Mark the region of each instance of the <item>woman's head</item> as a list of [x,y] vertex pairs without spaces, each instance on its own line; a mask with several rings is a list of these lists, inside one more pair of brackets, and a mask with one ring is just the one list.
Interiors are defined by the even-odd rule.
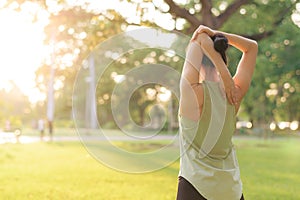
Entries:
[[222,58],[225,63],[226,64],[227,64],[227,60],[226,53],[225,53],[228,47],[228,39],[222,34],[215,34],[212,38],[212,39],[214,43],[214,49],[221,54]]
[[[215,66],[211,60],[204,54],[203,53],[202,62],[202,68],[200,68],[201,72],[200,73],[200,79],[205,80],[215,81],[219,81],[219,77],[216,68],[215,70]],[[210,38],[212,39],[214,44],[214,48],[221,56],[225,64],[227,65],[227,60],[226,53],[225,53],[228,47],[228,39],[222,34],[217,34]]]

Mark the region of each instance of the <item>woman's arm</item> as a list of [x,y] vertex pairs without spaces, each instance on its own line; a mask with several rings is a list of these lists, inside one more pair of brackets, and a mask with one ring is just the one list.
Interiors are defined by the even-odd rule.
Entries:
[[194,42],[190,42],[187,48],[187,51],[185,60],[182,72],[182,78],[185,78],[189,83],[192,86],[199,83],[199,73],[201,65],[203,54],[200,46],[198,45]]
[[203,89],[199,83],[199,73],[201,65],[203,54],[200,46],[195,42],[191,42],[188,46],[185,60],[182,72],[180,83],[180,111],[179,109],[180,114],[193,120],[196,121],[199,119],[202,103],[203,105]]
[[248,90],[250,86],[256,63],[256,59],[258,50],[258,46],[256,41],[252,40],[249,39],[238,35],[226,33],[223,33],[228,40],[230,45],[231,45],[238,49],[243,53],[242,57],[239,62],[236,73],[235,74],[233,78],[235,83],[241,90],[242,96],[244,96]]
[[231,104],[235,104],[237,101],[237,97],[235,85],[231,75],[229,71],[220,54],[214,49],[214,45],[212,39],[205,33],[201,33],[194,39],[192,39],[192,41],[196,41],[202,48],[202,49],[207,56],[211,59],[220,75],[223,82],[226,94],[228,100]]
[[234,34],[227,33],[219,31],[216,31],[209,28],[201,25],[195,32],[193,36],[192,40],[195,40],[199,34],[204,33],[208,34],[210,37],[218,33],[220,33],[224,35],[228,40],[229,44],[240,50],[243,54],[243,55],[238,65],[236,73],[233,78],[233,79],[235,83],[241,91],[240,99],[241,98],[245,95],[250,85],[255,66],[256,62],[256,58],[258,50],[258,46],[256,41]]

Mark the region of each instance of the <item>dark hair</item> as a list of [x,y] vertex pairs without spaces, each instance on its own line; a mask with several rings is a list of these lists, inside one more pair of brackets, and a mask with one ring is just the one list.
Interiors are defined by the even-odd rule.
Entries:
[[226,65],[227,65],[227,60],[226,53],[225,53],[228,47],[228,39],[222,34],[218,33],[211,37],[212,41],[213,39],[214,45],[214,49],[221,54],[222,58]]

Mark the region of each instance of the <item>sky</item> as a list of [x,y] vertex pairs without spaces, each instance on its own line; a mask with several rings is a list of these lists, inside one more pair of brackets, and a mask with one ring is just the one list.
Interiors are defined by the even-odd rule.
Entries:
[[[13,80],[17,85],[29,99],[33,103],[46,98],[45,94],[41,94],[35,86],[35,72],[45,57],[49,56],[50,51],[43,43],[44,36],[43,27],[48,23],[48,14],[39,9],[39,7],[29,2],[24,4],[22,8],[23,12],[17,12],[10,9],[2,9],[3,6],[6,1],[4,0],[0,0],[0,84],[0,89],[3,88],[9,90],[10,86],[9,81]],[[93,8],[110,9],[114,8],[131,22],[138,23],[140,19],[133,15],[137,9],[124,0],[120,5],[119,0],[112,0],[108,1],[99,0],[97,1],[91,1]],[[145,18],[155,21],[159,25],[167,29],[173,29],[174,24],[169,22],[173,18],[170,16],[161,17],[155,10],[149,10],[149,14]],[[297,11],[292,15],[292,19],[300,26],[300,3],[296,5]],[[57,1],[48,1],[51,9],[54,11],[59,8],[55,2]],[[38,12],[38,22],[32,24],[32,15],[29,13],[34,13]],[[162,0],[154,0],[153,3],[157,6],[162,6],[162,9],[168,9],[163,7]],[[75,3],[80,4],[86,0],[66,0],[71,4]],[[11,8],[15,8],[18,7],[18,3],[12,3]],[[184,3],[187,0],[176,0],[176,2]],[[183,24],[178,24],[179,28]]]
[[[38,100],[37,98],[44,98],[43,96],[37,95],[38,91],[35,87],[35,71],[40,65],[44,57],[47,53],[47,48],[44,46],[43,41],[44,37],[43,28],[47,21],[46,15],[44,21],[34,24],[32,22],[32,16],[23,12],[16,12],[9,9],[0,9],[0,25],[1,29],[0,34],[0,87],[8,90],[11,86],[9,82],[13,80],[24,93],[30,97],[30,101],[34,102]],[[33,10],[39,8],[31,6],[23,10]],[[41,19],[43,18],[41,14]]]
[[[6,1],[4,0],[0,0],[0,48],[0,89],[4,89],[8,90],[11,88],[10,79],[14,82],[29,99],[33,103],[46,98],[45,94],[40,93],[38,89],[35,86],[35,72],[42,62],[45,57],[49,56],[50,51],[43,43],[44,35],[43,28],[48,22],[48,14],[39,9],[39,7],[30,2],[26,2],[21,8],[22,12],[13,11],[13,8],[17,8],[19,5],[15,2],[7,9],[2,8]],[[99,1],[92,1],[91,6],[94,8],[102,8],[100,10],[117,8],[117,10],[131,22],[138,23],[139,19],[131,15],[137,10],[132,6],[128,2],[124,1],[121,6],[118,0],[103,1]],[[53,12],[59,10],[60,8],[55,1],[49,1],[49,10]],[[84,2],[84,0],[66,0],[70,5],[75,4],[80,4]],[[32,23],[32,15],[29,13],[35,13],[39,13],[37,23]],[[169,24],[167,18],[164,24]],[[156,0],[157,3],[162,0]]]

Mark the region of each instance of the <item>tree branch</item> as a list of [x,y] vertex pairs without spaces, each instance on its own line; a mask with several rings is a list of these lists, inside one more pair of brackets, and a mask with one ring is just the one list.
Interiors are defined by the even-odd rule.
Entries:
[[286,15],[290,13],[292,9],[296,4],[297,3],[296,1],[293,3],[288,7],[280,11],[277,16],[279,16],[278,20],[276,20],[273,24],[274,28],[275,27],[281,24],[281,23],[284,19]]
[[277,16],[278,16],[278,19],[273,22],[272,26],[272,30],[262,32],[262,33],[251,35],[253,36],[244,36],[253,39],[257,41],[261,40],[274,34],[276,32],[272,31],[277,29],[275,28],[278,27],[284,19],[285,19],[286,15],[290,13],[294,5],[295,7],[296,3],[297,2],[295,2],[288,7],[280,11]]
[[175,4],[173,0],[164,0],[169,6],[170,7],[169,12],[170,13],[175,15],[179,17],[181,17],[185,19],[189,22],[190,22],[193,27],[196,27],[200,25],[201,23],[201,21],[195,17],[195,16],[191,14],[184,8],[182,8],[176,4]]
[[264,31],[264,32],[252,35],[243,35],[243,36],[248,38],[251,39],[258,41],[268,37],[274,34],[274,31]]
[[204,25],[208,26],[214,29],[216,29],[216,19],[213,15],[211,11],[213,7],[212,5],[212,1],[210,0],[200,0],[200,1],[202,5],[201,13],[203,22],[203,26]]
[[231,4],[230,4],[224,12],[217,17],[217,22],[216,29],[218,29],[227,21],[230,16],[231,16],[243,5],[249,4],[250,3],[254,1],[252,0],[236,0]]

